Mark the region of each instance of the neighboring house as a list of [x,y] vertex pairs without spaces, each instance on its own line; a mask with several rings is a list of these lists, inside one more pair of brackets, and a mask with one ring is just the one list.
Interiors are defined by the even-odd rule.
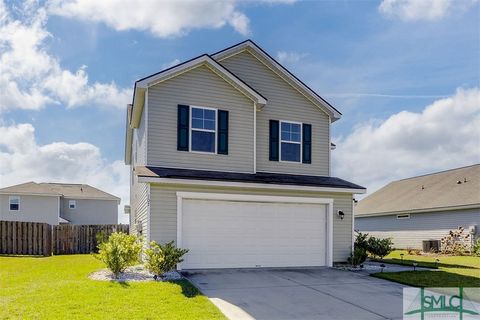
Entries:
[[355,229],[383,238],[392,237],[395,248],[411,248],[422,249],[422,240],[439,240],[448,234],[450,230],[463,226],[467,232],[471,232],[477,238],[480,234],[480,164],[470,166],[406,179],[392,182],[359,202],[355,209]]
[[125,161],[131,168],[131,199],[130,218],[131,232],[141,234],[148,240],[163,243],[174,240],[178,246],[190,249],[180,267],[184,269],[205,268],[309,266],[329,266],[334,261],[345,261],[352,250],[353,194],[366,192],[363,187],[330,176],[331,165],[330,124],[340,118],[341,114],[255,44],[249,40],[211,55],[203,55],[137,81],[135,85],[133,103],[129,105],[127,117]]
[[100,190],[85,184],[42,183],[29,182],[0,189],[0,220],[9,221],[42,222],[53,225],[64,224],[77,224],[82,225],[89,224],[93,225],[104,224],[117,224],[118,218],[118,207],[120,200],[119,198]]

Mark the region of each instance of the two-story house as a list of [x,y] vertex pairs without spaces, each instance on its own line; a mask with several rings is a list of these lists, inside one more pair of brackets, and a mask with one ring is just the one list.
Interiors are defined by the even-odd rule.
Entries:
[[133,102],[128,108],[127,119],[125,161],[131,168],[131,231],[142,235],[148,240],[163,243],[174,240],[177,246],[190,249],[180,267],[184,269],[207,268],[329,266],[335,261],[345,261],[352,250],[353,194],[366,192],[364,187],[330,176],[331,158],[330,127],[342,114],[277,62],[250,39],[211,55],[205,54],[152,75],[136,81]]
[[6,187],[0,189],[0,220],[9,221],[15,221],[47,223],[52,225],[65,224],[85,225],[118,224],[118,206],[120,202],[120,198],[86,184],[46,183],[27,182],[22,184]]

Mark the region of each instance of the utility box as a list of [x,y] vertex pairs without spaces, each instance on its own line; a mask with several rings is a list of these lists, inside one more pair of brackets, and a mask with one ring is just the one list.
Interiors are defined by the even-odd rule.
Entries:
[[440,240],[423,240],[422,243],[423,252],[439,252],[440,250]]

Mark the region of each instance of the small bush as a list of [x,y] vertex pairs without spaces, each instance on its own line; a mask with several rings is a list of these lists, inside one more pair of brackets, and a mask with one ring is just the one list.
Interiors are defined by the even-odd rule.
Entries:
[[356,231],[354,232],[356,233],[355,238],[354,247],[357,248],[363,248],[366,252],[368,249],[368,244],[369,234],[367,233],[363,233]]
[[365,249],[361,247],[354,247],[353,254],[352,252],[350,256],[348,259],[348,263],[355,267],[362,264],[366,259],[368,255]]
[[175,248],[174,240],[163,245],[158,244],[155,242],[150,242],[150,248],[145,251],[146,255],[146,260],[145,267],[152,273],[157,276],[160,276],[165,273],[171,271],[175,269],[177,264],[183,261],[182,257],[188,252],[188,249]]
[[95,256],[106,264],[107,268],[114,274],[115,278],[118,278],[119,273],[123,272],[128,267],[137,264],[139,261],[140,254],[142,250],[142,244],[141,239],[133,235],[128,235],[124,233],[112,233],[106,242],[103,242],[98,245],[99,251],[98,255]]
[[478,239],[477,239],[472,248],[472,255],[480,257],[480,238]]
[[459,228],[449,231],[449,234],[441,239],[441,250],[443,254],[463,255],[467,252],[471,252],[472,248],[472,235],[465,231],[464,227],[457,227]]
[[[363,233],[356,231],[354,246],[354,251],[352,257],[352,259],[355,255],[355,249],[359,248],[363,249],[365,253],[369,253],[374,257],[378,257],[382,259],[387,255],[393,250],[393,241],[389,238],[384,239],[378,238],[371,236],[367,233]],[[361,250],[357,254],[361,255]]]
[[375,257],[379,257],[381,260],[393,250],[392,244],[393,245],[391,238],[387,238],[383,239],[374,237],[370,237],[367,242],[368,246],[367,251]]

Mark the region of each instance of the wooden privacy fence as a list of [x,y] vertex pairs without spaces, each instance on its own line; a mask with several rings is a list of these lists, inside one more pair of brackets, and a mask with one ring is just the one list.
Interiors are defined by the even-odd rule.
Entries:
[[72,254],[89,253],[95,251],[97,244],[97,234],[101,232],[107,237],[114,232],[120,232],[129,233],[129,225],[63,225],[53,226],[43,223],[5,221],[0,221],[0,254],[35,255],[49,256],[52,254]]
[[121,232],[128,233],[129,231],[128,225],[59,225],[57,226],[53,226],[52,239],[52,250],[54,254],[71,254],[90,253],[96,250],[97,246],[97,234],[101,232],[107,237],[114,232]]
[[51,225],[44,223],[21,222],[9,221],[0,221],[0,254],[34,255],[39,255],[50,256],[52,253],[51,237],[52,231]]

